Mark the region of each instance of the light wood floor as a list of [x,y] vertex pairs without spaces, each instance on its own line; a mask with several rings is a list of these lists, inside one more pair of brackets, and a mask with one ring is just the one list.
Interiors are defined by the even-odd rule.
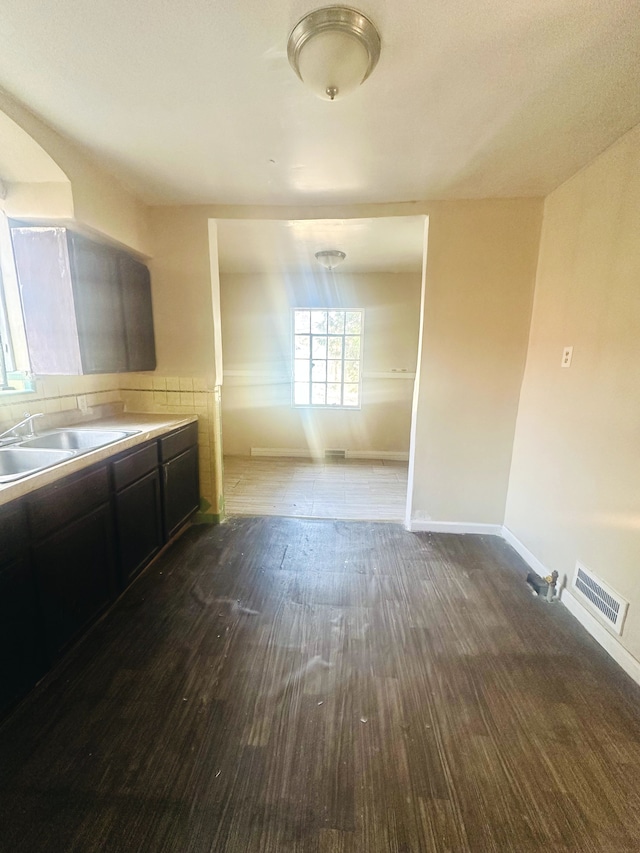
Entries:
[[640,691],[562,607],[532,597],[524,581],[524,565],[504,541],[493,537],[411,534],[396,524],[269,518],[236,518],[216,527],[193,527],[132,585],[105,617],[0,728],[0,852],[7,853],[495,853],[636,853],[640,848]]
[[305,459],[226,457],[224,463],[224,488],[226,511],[228,515],[268,515],[356,520],[400,521],[404,520],[407,489],[407,463],[376,460],[333,460],[318,462]]

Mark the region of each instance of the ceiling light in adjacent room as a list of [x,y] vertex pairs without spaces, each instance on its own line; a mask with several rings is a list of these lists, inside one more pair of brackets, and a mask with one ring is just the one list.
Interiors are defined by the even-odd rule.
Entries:
[[337,250],[323,250],[315,253],[315,257],[321,265],[330,271],[334,269],[338,266],[345,260],[346,256],[344,252]]
[[366,80],[377,64],[380,53],[380,37],[374,25],[365,15],[351,8],[339,6],[329,6],[310,12],[299,21],[290,34],[287,49],[289,61],[298,76],[321,98],[332,101],[355,89]]

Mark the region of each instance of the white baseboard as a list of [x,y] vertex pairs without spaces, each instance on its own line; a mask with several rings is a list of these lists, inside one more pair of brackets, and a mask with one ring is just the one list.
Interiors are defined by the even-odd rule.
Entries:
[[514,549],[530,568],[543,578],[552,573],[506,526],[502,526],[501,535],[505,541],[514,548]]
[[[636,683],[640,684],[640,662],[628,652],[615,636],[608,631],[595,616],[591,614],[571,592],[568,587],[563,587],[561,594],[560,601],[588,632],[601,646]],[[551,574],[549,570],[508,528],[502,527],[502,533],[503,537],[535,572],[543,577]]]
[[561,596],[561,602],[603,648],[622,668],[636,683],[640,684],[640,662],[628,652],[616,638],[572,595],[568,588],[563,588]]
[[[305,458],[309,459],[314,458],[321,460],[325,459],[324,452],[319,457],[314,457],[309,449],[275,448],[270,448],[252,447],[249,454],[253,457],[272,457]],[[408,461],[409,456],[408,452],[392,451],[353,451],[347,450],[345,453],[345,458],[350,459],[364,459],[398,461]]]
[[383,460],[396,461],[408,461],[409,457],[409,452],[391,451],[352,451],[346,450],[346,458],[359,459]]
[[302,449],[280,448],[256,448],[252,447],[249,454],[253,457],[278,457],[301,458],[313,459],[311,452],[308,450]]
[[502,536],[502,525],[479,523],[448,522],[425,520],[420,520],[412,519],[407,527],[410,532],[427,532],[461,534],[493,535]]

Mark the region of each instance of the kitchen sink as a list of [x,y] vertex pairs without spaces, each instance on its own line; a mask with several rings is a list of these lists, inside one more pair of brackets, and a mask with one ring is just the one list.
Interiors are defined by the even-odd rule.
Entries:
[[20,446],[14,447],[0,448],[0,483],[6,483],[26,476],[65,461],[73,457],[74,453],[68,450],[28,448]]
[[9,446],[0,448],[0,484],[13,481],[81,455],[124,439],[139,432],[139,430],[117,430],[82,428],[67,428],[49,432],[29,439],[24,439]]
[[62,429],[30,439],[25,440],[20,443],[21,448],[41,448],[73,451],[76,454],[96,449],[128,437],[138,431],[78,429]]

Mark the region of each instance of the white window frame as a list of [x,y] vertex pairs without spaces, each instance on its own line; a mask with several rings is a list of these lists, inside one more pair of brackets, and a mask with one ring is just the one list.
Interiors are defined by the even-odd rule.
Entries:
[[23,387],[13,388],[10,378],[8,389],[0,389],[0,393],[24,393],[29,390],[25,384],[31,375],[26,335],[22,310],[22,303],[15,264],[9,222],[4,210],[0,209],[0,332],[2,336],[6,371]]
[[[291,381],[291,405],[295,408],[326,409],[346,411],[356,411],[362,408],[363,345],[365,318],[365,313],[363,309],[350,308],[334,308],[322,306],[313,307],[296,307],[291,309],[292,346],[291,351],[292,362]],[[346,322],[346,314],[356,314],[360,315],[359,348],[359,359],[345,359],[346,339],[354,336],[348,335],[344,329],[342,334],[325,332],[315,333],[310,330],[308,336],[310,340],[309,357],[296,359],[296,337],[306,337],[306,333],[296,333],[296,315],[300,312],[321,312],[326,313],[328,318],[329,313],[336,312],[343,314]],[[339,384],[341,391],[341,403],[312,403],[313,383],[312,379],[313,359],[313,338],[342,338],[341,359],[328,359],[328,342],[326,358],[316,358],[316,360],[327,362],[327,368],[330,361],[341,361],[341,378],[339,382],[331,382],[325,373],[325,379],[315,383],[327,386],[331,384]],[[357,405],[344,404],[344,386],[357,384],[345,382],[344,371],[345,361],[357,361],[359,365],[358,378]],[[309,372],[307,382],[309,390],[309,402],[303,403],[296,402],[296,362],[307,361]]]

